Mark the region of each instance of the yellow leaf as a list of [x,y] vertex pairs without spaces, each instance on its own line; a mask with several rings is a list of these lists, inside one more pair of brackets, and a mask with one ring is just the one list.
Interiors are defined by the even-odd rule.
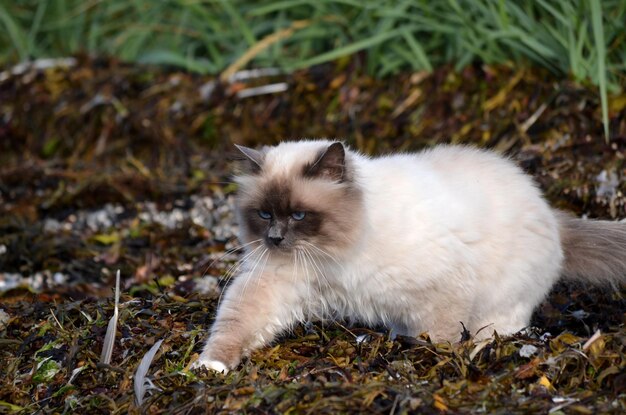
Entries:
[[551,349],[557,352],[561,352],[568,346],[581,342],[581,338],[574,335],[566,332],[567,333],[563,333],[554,339],[550,341],[550,345]]
[[101,234],[95,235],[91,238],[95,241],[100,243],[104,245],[110,245],[119,242],[120,238],[120,236],[118,232],[112,232],[114,233],[106,234]]
[[568,345],[573,345],[571,344],[577,343],[581,341],[581,338],[570,333],[565,332],[567,333],[563,333],[557,337],[557,341],[558,340]]
[[448,411],[448,407],[445,402],[443,397],[437,394],[433,394],[433,398],[434,400],[433,404],[435,408],[441,411]]
[[159,285],[163,287],[168,287],[172,285],[176,282],[176,280],[173,276],[169,275],[167,275],[160,277],[158,280]]
[[340,74],[340,75],[336,77],[330,82],[329,87],[331,89],[337,89],[342,86],[345,82],[347,78],[345,74]]
[[548,378],[544,375],[538,380],[538,384],[546,388],[547,389],[553,389],[553,387],[551,384],[551,383]]
[[604,338],[600,337],[591,344],[588,349],[588,352],[590,356],[597,357],[604,352],[605,344]]
[[183,303],[187,303],[188,301],[187,299],[176,294],[170,294],[169,297],[176,302]]

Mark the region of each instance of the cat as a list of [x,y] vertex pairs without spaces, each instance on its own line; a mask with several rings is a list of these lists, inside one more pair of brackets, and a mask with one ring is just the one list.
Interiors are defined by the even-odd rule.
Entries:
[[225,291],[203,352],[193,365],[225,372],[238,366],[242,357],[272,341],[277,335],[304,320],[338,318],[389,327],[394,335],[417,336],[426,331],[434,341],[459,341],[462,323],[478,338],[513,334],[528,326],[533,311],[561,276],[599,284],[626,282],[626,223],[578,219],[549,207],[531,178],[511,161],[492,152],[469,147],[441,146],[415,154],[401,154],[370,158],[351,150],[339,141],[307,140],[279,144],[259,150],[238,146],[251,168],[237,177],[236,215],[245,252],[233,282]]

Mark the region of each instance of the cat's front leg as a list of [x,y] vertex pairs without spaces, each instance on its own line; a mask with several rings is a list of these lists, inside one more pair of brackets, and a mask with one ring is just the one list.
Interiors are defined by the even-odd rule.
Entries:
[[233,369],[240,363],[242,356],[247,355],[254,350],[271,342],[277,334],[293,324],[302,313],[302,303],[296,286],[272,273],[266,272],[256,274],[246,273],[240,275],[226,291],[220,305],[208,340],[198,360],[193,364],[192,368],[206,367],[223,373]]

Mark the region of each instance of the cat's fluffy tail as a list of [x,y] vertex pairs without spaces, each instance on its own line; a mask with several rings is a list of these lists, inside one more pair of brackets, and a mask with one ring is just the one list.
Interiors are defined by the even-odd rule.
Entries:
[[563,276],[567,278],[602,285],[621,282],[626,284],[626,222],[618,222],[598,220],[584,220],[562,212],[557,212],[562,247],[564,254]]

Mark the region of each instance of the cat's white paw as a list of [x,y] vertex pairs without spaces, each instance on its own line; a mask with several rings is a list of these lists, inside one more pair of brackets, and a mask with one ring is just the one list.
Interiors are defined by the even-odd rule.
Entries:
[[204,367],[208,369],[214,370],[223,374],[228,374],[229,370],[225,364],[219,361],[215,360],[207,360],[200,358],[191,365],[191,369],[198,369]]

